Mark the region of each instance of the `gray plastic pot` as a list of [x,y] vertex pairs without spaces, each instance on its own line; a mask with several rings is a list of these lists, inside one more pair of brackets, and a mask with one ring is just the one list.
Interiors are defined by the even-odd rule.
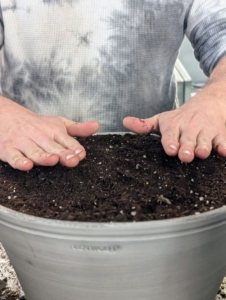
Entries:
[[28,300],[171,300],[214,300],[218,289],[226,272],[226,207],[199,215],[167,220],[133,223],[89,223],[49,220],[22,214],[0,206],[0,240],[5,248],[17,273]]

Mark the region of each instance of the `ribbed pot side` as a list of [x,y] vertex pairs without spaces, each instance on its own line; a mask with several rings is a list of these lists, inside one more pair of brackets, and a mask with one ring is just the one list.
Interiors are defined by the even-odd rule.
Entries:
[[131,223],[87,223],[49,220],[22,214],[0,206],[0,238],[17,273],[28,300],[117,300],[214,300],[217,291],[226,272],[226,206],[204,214],[168,220]]

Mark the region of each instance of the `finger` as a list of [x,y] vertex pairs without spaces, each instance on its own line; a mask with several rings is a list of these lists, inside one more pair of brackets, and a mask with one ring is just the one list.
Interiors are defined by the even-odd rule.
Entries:
[[39,146],[41,148],[47,153],[56,154],[60,157],[59,158],[60,163],[68,167],[73,167],[77,165],[86,155],[86,152],[84,148],[75,140],[74,139],[76,147],[72,150],[70,149],[66,149],[66,148],[50,138],[46,136],[38,136],[35,141]]
[[75,150],[79,149],[83,151],[84,151],[84,147],[74,138],[70,136],[66,133],[62,131],[58,132],[56,132],[54,136],[54,141],[64,148],[67,149],[74,151],[77,151]]
[[212,137],[210,136],[208,137],[209,134],[207,132],[201,131],[197,138],[197,144],[195,150],[195,156],[201,159],[205,159],[209,156],[212,149]]
[[159,125],[158,121],[159,115],[155,115],[154,117],[146,119],[142,119],[134,117],[127,117],[123,119],[123,123],[124,127],[125,127],[131,131],[136,133],[141,134],[153,132],[159,132]]
[[219,154],[220,155],[224,157],[226,157],[226,134],[224,133],[217,135],[213,140],[213,147]]
[[178,153],[180,145],[179,141],[180,135],[179,127],[173,127],[169,125],[169,126],[165,131],[161,132],[162,136],[161,141],[164,149],[168,156],[176,156]]
[[70,136],[74,136],[83,137],[89,136],[93,134],[98,131],[100,126],[98,122],[96,121],[91,121],[83,123],[77,123],[62,117],[60,117],[64,123],[66,127],[67,131]]
[[41,148],[34,142],[30,140],[25,140],[27,141],[22,141],[18,150],[20,150],[24,156],[31,160],[33,162],[37,165],[48,166],[52,166],[58,163],[59,159],[59,156],[55,154],[48,152],[45,151]]
[[32,169],[34,164],[33,163],[32,161],[27,158],[18,150],[14,148],[11,148],[6,151],[4,156],[1,159],[6,162],[12,167],[15,169],[18,169],[22,171],[27,171]]
[[186,163],[190,163],[194,159],[195,155],[195,150],[197,142],[196,143],[197,134],[193,132],[187,132],[183,134],[182,134],[180,138],[180,147],[178,152],[178,156],[181,161]]

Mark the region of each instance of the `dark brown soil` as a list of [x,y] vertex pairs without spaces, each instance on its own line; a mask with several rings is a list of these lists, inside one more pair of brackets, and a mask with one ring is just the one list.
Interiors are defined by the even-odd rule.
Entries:
[[71,169],[58,165],[54,167],[36,167],[27,173],[12,169],[7,163],[0,162],[0,204],[24,213],[52,219],[104,222],[141,221],[173,218],[202,213],[221,207],[226,204],[226,159],[213,152],[209,158],[205,160],[196,159],[190,164],[183,163],[176,157],[170,157],[166,155],[161,145],[160,137],[147,135],[141,136],[127,134],[123,137],[119,135],[108,135],[94,136],[87,138],[79,138],[80,143],[86,148],[87,156],[77,167]]

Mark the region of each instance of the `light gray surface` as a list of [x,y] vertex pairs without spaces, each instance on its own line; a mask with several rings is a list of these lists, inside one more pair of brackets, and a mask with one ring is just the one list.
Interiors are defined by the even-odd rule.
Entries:
[[182,64],[178,58],[174,69],[174,74],[177,84],[177,89],[176,106],[177,107],[181,106],[183,104],[188,101],[191,97],[192,84],[192,80],[187,71]]
[[193,49],[190,43],[186,37],[185,38],[180,49],[179,58],[189,75],[191,76],[193,84],[194,83],[204,83],[207,81],[207,77],[204,74],[199,65],[199,63],[195,58]]
[[48,220],[22,214],[0,206],[0,239],[8,254],[17,273],[28,300],[38,300],[42,299],[55,300],[116,300],[149,300],[153,299],[164,300],[213,300],[221,283],[226,271],[226,207],[201,215],[161,221],[130,223],[86,223]]

